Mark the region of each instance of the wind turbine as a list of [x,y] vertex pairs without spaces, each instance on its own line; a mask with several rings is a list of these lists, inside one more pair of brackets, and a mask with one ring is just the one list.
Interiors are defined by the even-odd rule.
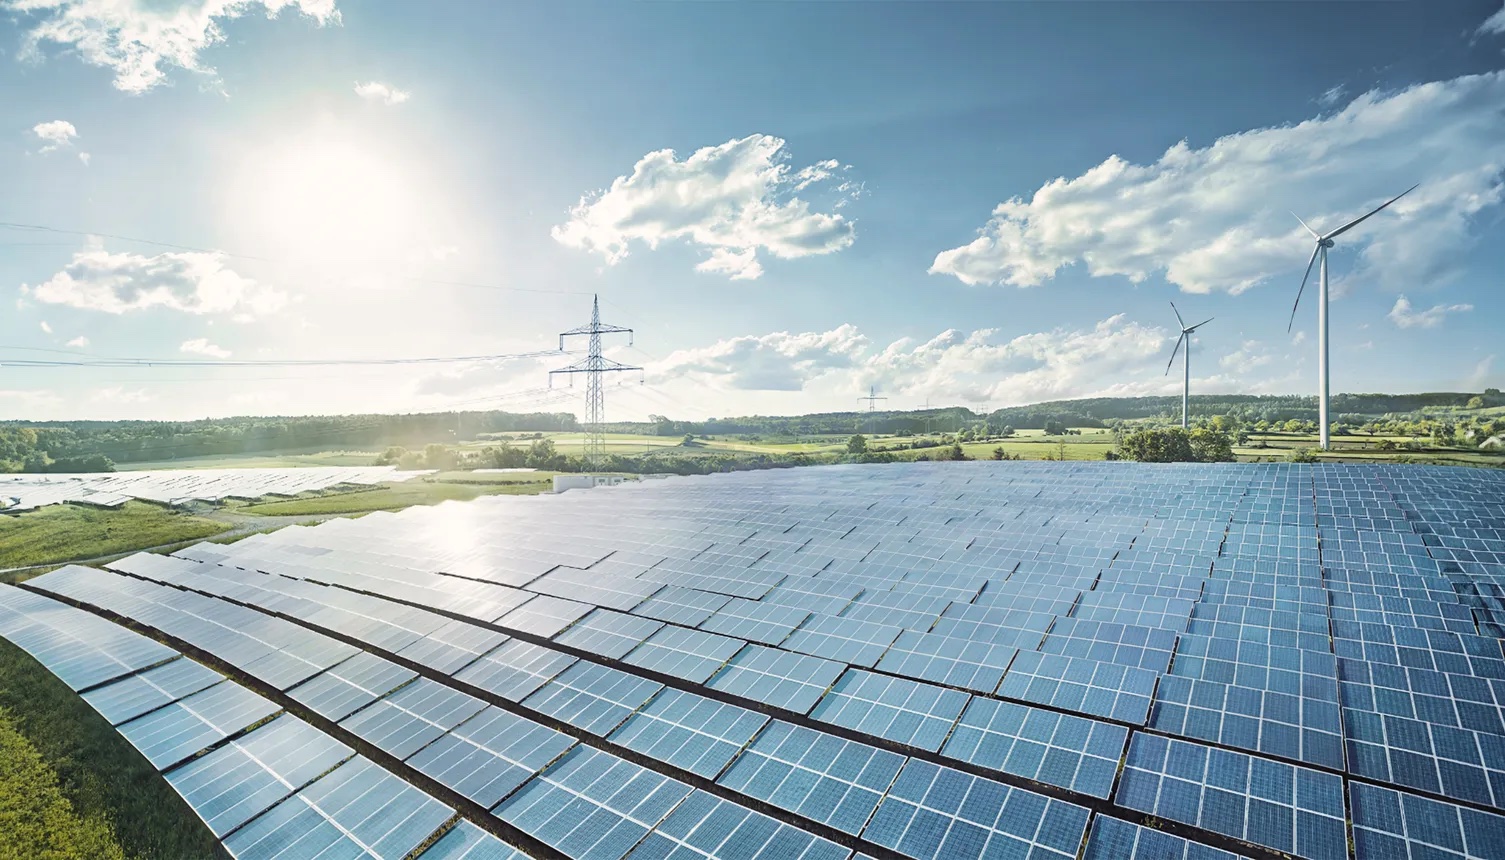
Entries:
[[1186,342],[1186,355],[1184,359],[1184,378],[1182,420],[1181,425],[1184,430],[1189,428],[1189,379],[1190,337],[1197,329],[1211,321],[1213,317],[1192,326],[1186,326],[1173,302],[1170,303],[1181,327],[1181,332],[1167,366],[1166,375],[1168,375],[1182,343]]
[[1313,265],[1321,258],[1318,318],[1319,342],[1319,375],[1320,379],[1319,402],[1320,448],[1328,451],[1330,446],[1329,403],[1329,380],[1328,301],[1329,297],[1327,253],[1334,245],[1333,239],[1386,208],[1415,189],[1419,184],[1410,188],[1364,215],[1326,234],[1318,234],[1298,216],[1293,215],[1314,238],[1315,246],[1292,310],[1288,334],[1293,326],[1297,308]]

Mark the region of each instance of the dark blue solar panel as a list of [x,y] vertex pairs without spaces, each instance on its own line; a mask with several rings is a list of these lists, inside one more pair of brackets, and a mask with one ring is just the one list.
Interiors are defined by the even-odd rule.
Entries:
[[1063,860],[1074,860],[1080,850],[1090,812],[1085,808],[927,762],[910,759],[863,832],[863,838],[918,860],[955,857],[1021,857]]

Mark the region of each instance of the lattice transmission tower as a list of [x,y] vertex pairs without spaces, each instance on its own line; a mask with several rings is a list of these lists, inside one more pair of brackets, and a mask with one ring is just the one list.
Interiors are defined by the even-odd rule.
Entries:
[[643,371],[641,367],[631,366],[606,358],[602,354],[602,334],[627,333],[631,347],[633,330],[600,322],[598,297],[594,296],[591,323],[560,333],[560,350],[564,352],[566,338],[574,336],[589,336],[587,356],[575,364],[549,372],[551,388],[555,374],[569,374],[573,385],[573,374],[585,373],[587,381],[587,396],[583,458],[587,471],[599,470],[605,460],[605,441],[602,427],[604,420],[604,391],[601,378],[605,373],[623,371]]
[[876,395],[876,385],[870,387],[870,394],[865,397],[859,397],[858,400],[868,402],[868,435],[872,436],[874,432],[874,422],[876,415],[876,405],[878,401],[886,401],[888,397]]

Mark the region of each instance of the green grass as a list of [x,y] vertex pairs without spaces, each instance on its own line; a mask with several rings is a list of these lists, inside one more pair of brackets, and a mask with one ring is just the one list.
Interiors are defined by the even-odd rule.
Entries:
[[552,481],[506,482],[492,484],[413,481],[407,483],[383,485],[376,488],[311,496],[284,501],[258,503],[239,508],[237,512],[268,516],[344,514],[397,510],[416,505],[428,505],[450,500],[469,500],[485,495],[538,493],[552,488]]
[[290,453],[219,455],[166,460],[117,463],[117,469],[122,471],[196,469],[311,467],[344,466],[371,466],[380,452],[372,451],[310,451]]
[[124,851],[115,839],[109,822],[100,816],[80,817],[60,788],[58,776],[21,732],[4,709],[0,707],[0,820],[4,825],[4,838],[0,842],[0,857],[45,857],[63,860],[102,858],[106,860],[124,860]]
[[[28,655],[5,640],[0,640],[0,705],[12,725],[36,753],[42,765],[55,775],[57,787],[80,821],[105,823],[115,832],[113,838],[127,858],[146,860],[177,860],[181,858],[228,858],[216,839],[158,773],[122,736],[70,689]],[[68,857],[9,847],[10,827],[0,812],[0,858]],[[87,852],[77,857],[109,856],[107,844],[104,852]],[[33,788],[44,789],[43,782],[34,782]],[[0,749],[0,759],[10,754]]]
[[0,568],[65,562],[125,552],[170,543],[206,538],[229,529],[227,524],[163,508],[146,502],[129,501],[116,510],[69,504],[54,505],[32,512],[0,517]]

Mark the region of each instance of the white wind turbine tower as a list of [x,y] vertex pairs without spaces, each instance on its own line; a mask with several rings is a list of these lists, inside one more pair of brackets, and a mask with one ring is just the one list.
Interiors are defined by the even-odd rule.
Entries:
[[1329,295],[1327,253],[1334,245],[1333,239],[1349,230],[1389,206],[1415,189],[1418,185],[1413,186],[1370,212],[1326,234],[1318,234],[1298,216],[1294,216],[1313,237],[1316,244],[1294,304],[1288,331],[1293,327],[1295,314],[1313,265],[1321,257],[1318,319],[1319,349],[1319,402],[1320,448],[1327,451],[1330,447],[1329,402],[1329,376],[1328,307]]
[[1186,326],[1173,302],[1170,303],[1181,327],[1181,332],[1167,366],[1166,374],[1167,376],[1184,341],[1186,345],[1186,355],[1184,359],[1184,376],[1182,420],[1181,425],[1184,430],[1189,428],[1189,379],[1190,337],[1197,329],[1211,321],[1213,317],[1192,326]]

